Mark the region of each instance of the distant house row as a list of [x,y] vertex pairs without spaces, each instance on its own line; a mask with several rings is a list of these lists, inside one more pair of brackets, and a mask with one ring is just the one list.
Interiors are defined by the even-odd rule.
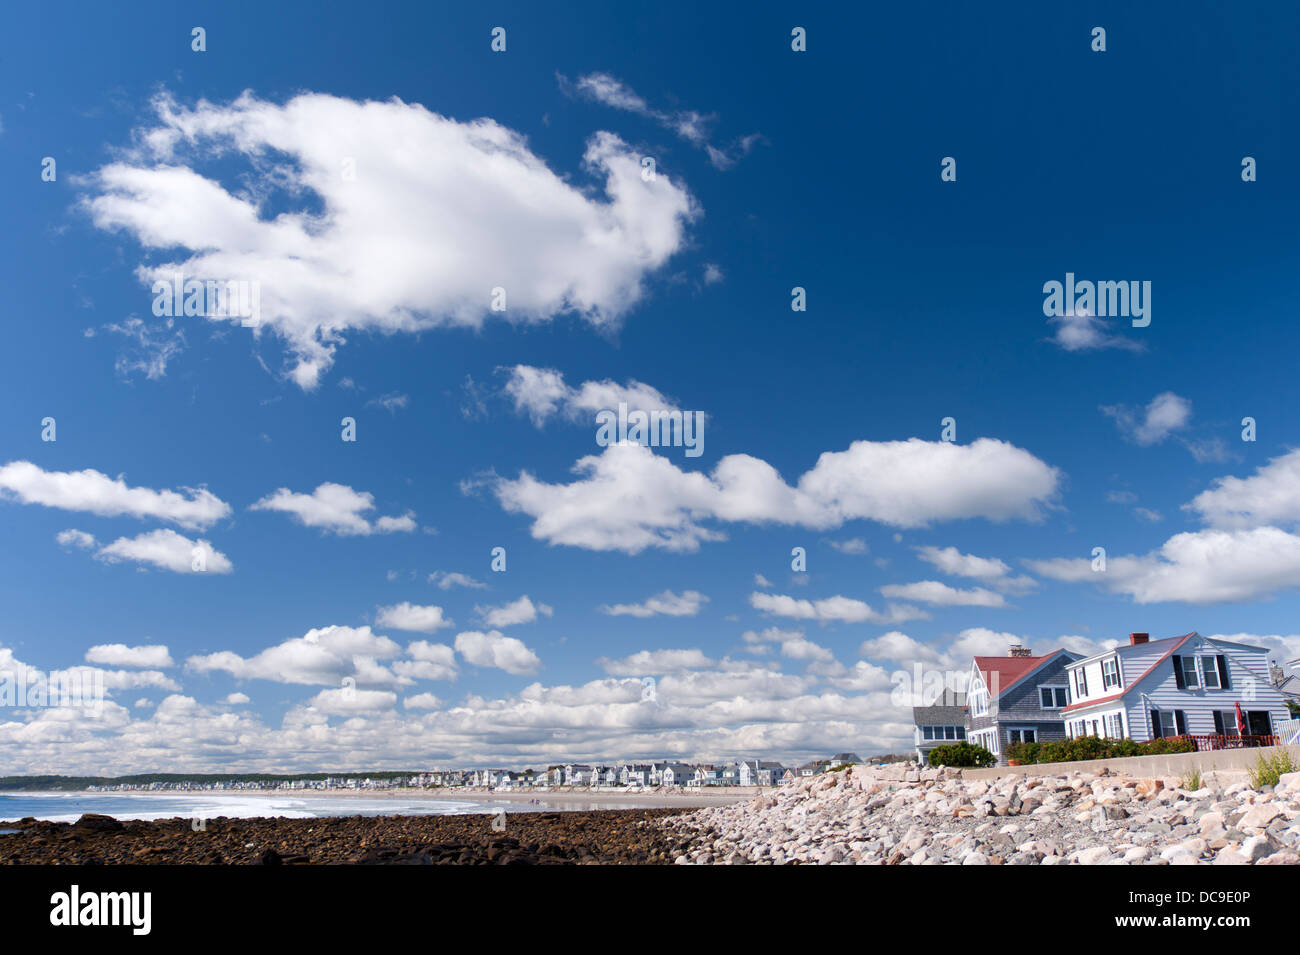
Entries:
[[1088,736],[1132,739],[1141,742],[1174,736],[1193,737],[1203,749],[1270,741],[1291,718],[1286,701],[1300,699],[1300,679],[1288,677],[1269,662],[1267,649],[1193,634],[1151,641],[1147,633],[1130,633],[1128,643],[1090,656],[1060,650],[1035,657],[1028,648],[1013,646],[1005,657],[977,656],[972,660],[965,692],[948,689],[930,705],[913,708],[917,760],[928,763],[930,750],[943,743],[965,740],[984,747],[1005,763],[1008,747],[1019,742],[1045,742]]
[[514,771],[503,769],[449,770],[420,774],[418,785],[507,789],[578,787],[625,787],[638,788],[661,787],[777,786],[791,783],[800,778],[814,775],[839,766],[862,763],[855,753],[839,753],[827,760],[818,760],[796,767],[787,767],[778,762],[749,759],[719,764],[692,764],[672,761],[636,762],[608,765],[573,763],[553,766],[545,770]]

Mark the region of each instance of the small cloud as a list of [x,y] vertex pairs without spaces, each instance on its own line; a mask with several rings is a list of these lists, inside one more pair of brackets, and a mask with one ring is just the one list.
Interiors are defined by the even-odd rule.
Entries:
[[514,601],[498,607],[489,607],[475,606],[475,612],[489,627],[498,628],[533,622],[541,616],[551,616],[553,612],[551,607],[542,603],[534,604],[526,594]]
[[104,329],[125,338],[125,346],[115,361],[115,370],[122,377],[129,380],[135,373],[142,373],[148,380],[158,380],[165,376],[168,363],[183,351],[186,344],[184,334],[175,324],[174,319],[168,318],[163,322],[151,325],[136,317],[131,317],[120,323],[105,325]]
[[1062,349],[1072,352],[1115,348],[1137,352],[1143,351],[1146,347],[1138,342],[1110,333],[1108,320],[1083,312],[1049,318],[1049,324],[1056,324],[1056,329],[1052,340]]
[[480,667],[493,667],[515,675],[530,674],[540,668],[541,662],[534,652],[518,639],[505,636],[498,631],[494,630],[486,633],[474,631],[463,632],[455,638],[455,649],[470,664]]
[[442,707],[443,703],[440,699],[433,694],[428,692],[406,697],[403,701],[403,706],[408,709],[413,709],[436,710]]
[[365,406],[381,408],[395,414],[397,410],[407,408],[409,401],[409,396],[394,392],[367,401]]
[[1172,392],[1166,392],[1157,396],[1140,412],[1123,405],[1102,406],[1102,412],[1113,418],[1123,437],[1141,446],[1149,446],[1161,443],[1174,433],[1185,429],[1190,422],[1192,411],[1190,402]]
[[233,572],[233,565],[226,555],[214,549],[208,540],[192,540],[170,529],[160,529],[130,538],[122,537],[96,552],[95,559],[108,563],[127,561],[148,565],[182,574],[227,574]]
[[579,97],[646,118],[669,130],[683,140],[705,152],[710,162],[716,169],[724,171],[731,168],[758,144],[764,141],[762,134],[755,133],[740,137],[721,147],[712,144],[712,127],[717,119],[716,114],[705,114],[692,110],[662,110],[651,106],[648,101],[616,77],[604,72],[593,72],[572,81],[562,74],[556,74],[560,89],[567,95]]
[[152,668],[150,669],[173,667],[174,662],[166,645],[143,645],[132,647],[120,643],[91,646],[85,653],[85,659],[88,663],[119,667]]
[[363,514],[375,508],[373,495],[367,492],[359,492],[348,486],[327,482],[320,485],[310,494],[295,493],[283,487],[250,506],[250,510],[276,511],[289,514],[297,523],[341,536],[366,536],[377,533],[412,532],[418,525],[410,512],[400,516],[380,517],[372,524]]
[[697,591],[689,590],[678,595],[668,589],[638,604],[628,604],[606,605],[599,608],[602,613],[613,616],[630,616],[643,618],[661,615],[677,617],[694,616],[698,614],[703,604],[710,599]]
[[442,628],[453,626],[453,621],[445,618],[441,607],[430,605],[417,605],[405,602],[396,605],[380,607],[377,611],[376,626],[423,633],[433,633]]
[[486,589],[487,584],[468,575],[458,572],[450,572],[436,571],[428,575],[428,582],[434,584],[441,590],[448,590],[454,587],[460,587],[470,589]]
[[89,533],[74,529],[68,529],[56,534],[56,542],[65,547],[74,547],[85,550],[93,549],[97,544],[96,538]]
[[860,538],[853,538],[840,541],[831,540],[827,541],[830,546],[841,553],[851,555],[863,555],[867,553],[869,549],[864,539]]

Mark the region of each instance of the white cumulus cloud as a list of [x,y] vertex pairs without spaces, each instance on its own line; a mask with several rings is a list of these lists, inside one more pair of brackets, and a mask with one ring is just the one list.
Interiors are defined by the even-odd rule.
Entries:
[[668,589],[639,603],[607,605],[601,607],[601,612],[613,616],[629,616],[644,618],[660,615],[680,617],[697,615],[709,598],[697,591],[690,590],[677,594]]
[[[260,289],[260,330],[270,330],[285,341],[291,354],[290,376],[302,388],[314,388],[351,331],[412,332],[448,325],[478,327],[492,314],[492,289],[506,290],[506,319],[533,323],[573,312],[599,328],[613,326],[642,297],[645,278],[684,246],[686,224],[698,213],[693,199],[676,180],[662,173],[648,181],[641,177],[640,156],[615,135],[601,131],[589,139],[583,157],[585,168],[604,193],[555,174],[521,136],[488,118],[461,122],[402,101],[364,102],[309,92],[278,105],[246,94],[233,102],[182,106],[165,93],[154,100],[155,123],[135,132],[136,147],[93,174],[84,203],[99,228],[127,233],[164,259],[138,267],[141,282],[168,281],[176,271],[199,279],[255,281]],[[286,193],[295,206],[271,216],[267,209]],[[237,169],[226,184],[215,177],[218,162]]]
[[455,650],[470,664],[480,667],[494,667],[516,675],[531,673],[539,669],[541,661],[534,652],[518,639],[505,636],[495,629],[488,632],[468,631],[458,634],[455,640]]
[[996,521],[1015,519],[1036,520],[1057,494],[1060,472],[1023,450],[998,440],[983,438],[966,445],[928,441],[854,442],[847,451],[822,453],[815,466],[790,487],[769,463],[744,454],[724,456],[711,474],[682,470],[666,458],[638,444],[611,444],[602,454],[583,457],[573,466],[578,479],[568,484],[546,484],[525,471],[517,479],[493,478],[489,485],[506,511],[531,516],[534,538],[581,548],[636,553],[651,547],[681,552],[696,551],[701,542],[723,538],[708,522],[769,523],[828,529],[853,519],[868,519],[899,527],[921,527],[937,521],[981,517]]
[[121,476],[115,478],[91,469],[73,472],[46,471],[29,461],[13,461],[0,468],[0,494],[23,503],[74,511],[86,512],[106,517],[127,516],[143,519],[159,519],[189,529],[202,530],[231,514],[230,506],[204,488],[183,488],[179,491],[128,486]]
[[112,666],[123,666],[149,668],[165,668],[175,665],[166,645],[143,645],[131,647],[120,643],[91,646],[85,653],[85,660],[90,663]]
[[417,526],[412,515],[380,517],[372,523],[364,514],[375,508],[373,495],[368,492],[359,492],[348,486],[327,482],[320,485],[310,494],[296,493],[282,487],[251,505],[250,510],[275,511],[288,514],[300,524],[341,536],[366,536],[379,533],[410,532]]
[[378,608],[376,619],[376,626],[416,632],[433,633],[442,628],[452,626],[454,622],[445,618],[442,607],[431,605],[417,605],[407,602]]

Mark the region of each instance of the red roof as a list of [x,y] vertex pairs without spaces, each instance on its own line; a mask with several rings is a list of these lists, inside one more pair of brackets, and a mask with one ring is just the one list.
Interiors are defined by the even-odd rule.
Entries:
[[[1153,671],[1161,663],[1170,656],[1185,643],[1188,639],[1197,634],[1193,632],[1177,638],[1165,638],[1170,645],[1165,652],[1140,675],[1119,692],[1102,698],[1071,704],[1063,708],[1061,712],[1065,712],[1094,706],[1121,698]],[[1127,647],[1122,646],[1115,648],[1119,651],[1123,651]],[[1151,644],[1137,646],[1150,646]]]
[[995,697],[1000,696],[1022,679],[1064,651],[1059,649],[1045,656],[1004,657],[978,656],[974,658],[976,666],[986,686]]

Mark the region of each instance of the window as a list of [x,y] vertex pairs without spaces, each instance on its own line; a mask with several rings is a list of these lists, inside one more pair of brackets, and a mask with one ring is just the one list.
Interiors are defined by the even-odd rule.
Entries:
[[1213,713],[1216,733],[1220,735],[1235,736],[1239,735],[1235,710],[1226,710],[1222,711],[1216,711]]
[[1042,709],[1060,709],[1067,705],[1068,695],[1066,687],[1054,687],[1046,686],[1040,688],[1040,701]]
[[1200,688],[1200,681],[1196,657],[1184,657],[1181,661],[1183,673],[1183,680],[1185,688]]
[[923,739],[940,741],[949,740],[962,740],[966,739],[964,727],[955,725],[942,725],[938,726],[925,726],[921,727]]
[[1204,685],[1208,689],[1220,689],[1220,676],[1218,670],[1218,661],[1215,657],[1207,656],[1199,657],[1201,663]]
[[1118,663],[1115,658],[1109,658],[1102,661],[1102,677],[1103,689],[1108,689],[1120,686],[1120,678],[1119,674]]
[[1080,698],[1088,696],[1086,675],[1084,667],[1079,667],[1074,672],[1076,696]]
[[1113,713],[1105,715],[1104,719],[1106,735],[1111,738],[1118,739],[1124,738],[1124,727],[1122,714],[1118,713]]
[[1151,724],[1154,735],[1161,737],[1168,737],[1186,735],[1187,731],[1186,721],[1184,712],[1180,710],[1168,711],[1151,710]]
[[1008,733],[1009,742],[1013,744],[1022,742],[1031,743],[1036,742],[1036,730],[1031,727],[1026,727],[1022,728],[1009,728]]

